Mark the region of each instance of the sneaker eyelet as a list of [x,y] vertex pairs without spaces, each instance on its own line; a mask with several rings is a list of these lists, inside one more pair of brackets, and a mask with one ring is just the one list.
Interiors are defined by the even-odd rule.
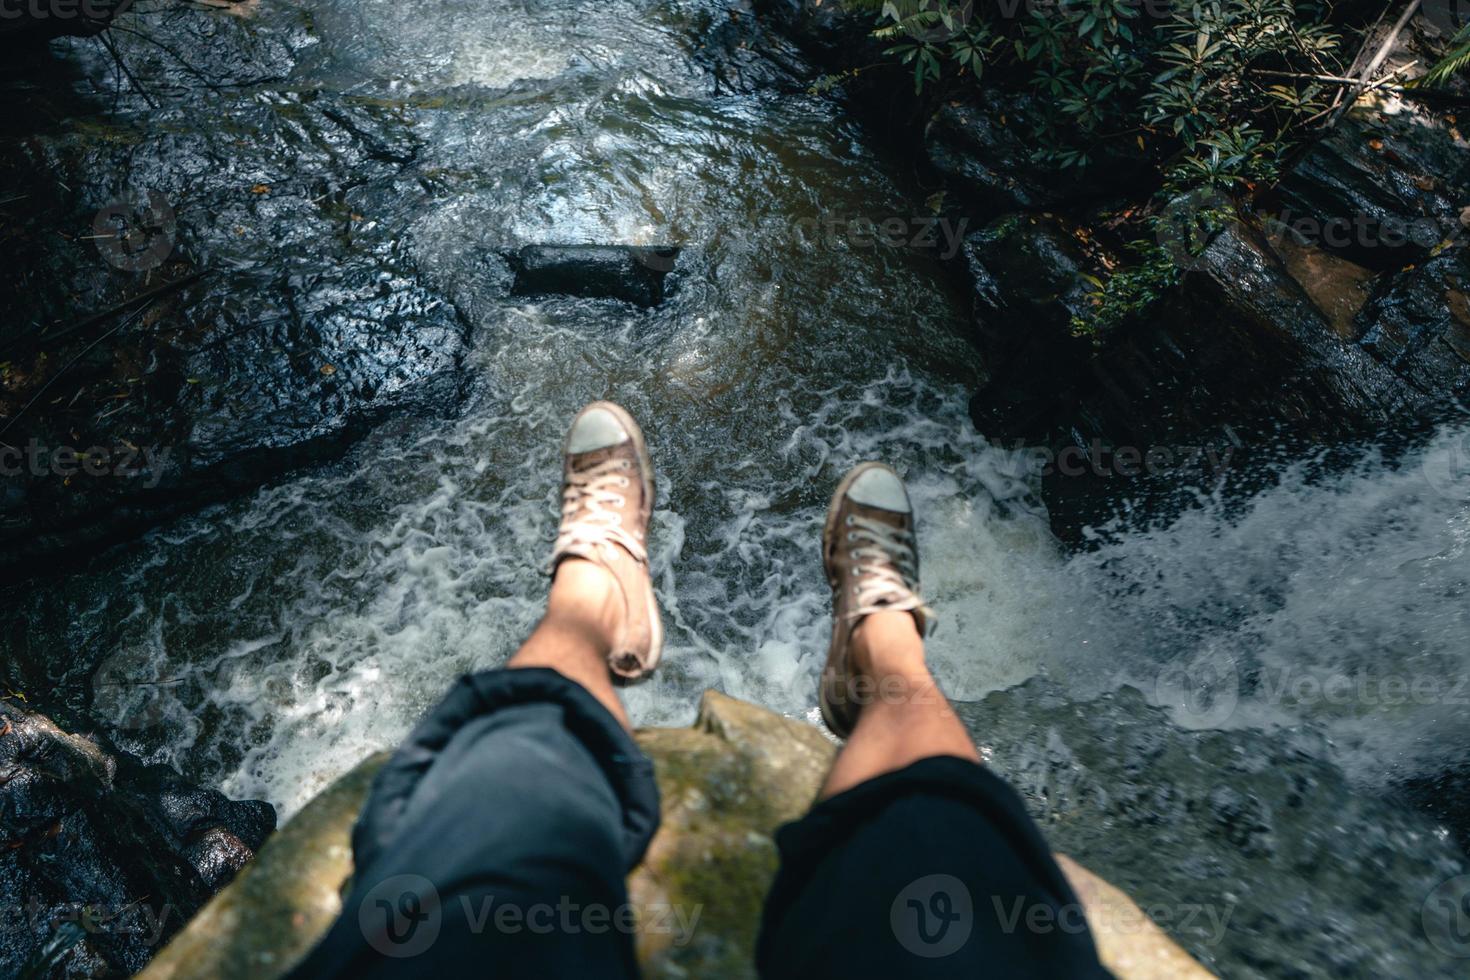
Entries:
[[620,485],[625,488],[630,486],[630,481],[628,477],[621,477],[620,480]]
[[848,526],[852,526],[854,522],[853,515],[850,514],[845,517],[845,524]]
[[846,538],[849,542],[856,541],[856,536],[855,532],[848,532]]

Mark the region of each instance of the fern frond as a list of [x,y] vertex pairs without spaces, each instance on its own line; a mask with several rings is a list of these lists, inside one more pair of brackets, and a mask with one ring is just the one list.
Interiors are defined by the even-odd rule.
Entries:
[[1465,24],[1450,41],[1451,49],[1448,54],[1437,63],[1421,78],[1415,81],[1416,86],[1432,87],[1443,83],[1455,75],[1470,67],[1470,24]]

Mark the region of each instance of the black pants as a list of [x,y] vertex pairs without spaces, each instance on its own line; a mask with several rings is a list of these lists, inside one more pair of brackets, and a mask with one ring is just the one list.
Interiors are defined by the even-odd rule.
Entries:
[[[632,945],[637,926],[624,883],[658,827],[659,805],[652,765],[612,716],[586,690],[550,669],[492,671],[465,677],[416,729],[380,774],[353,835],[357,873],[337,922],[292,977],[434,977],[590,978],[638,976]],[[1079,905],[1020,801],[1004,782],[978,764],[935,756],[817,804],[808,816],[777,831],[782,867],[767,899],[756,963],[764,977],[1104,977]],[[673,917],[667,929],[697,928],[697,924]]]

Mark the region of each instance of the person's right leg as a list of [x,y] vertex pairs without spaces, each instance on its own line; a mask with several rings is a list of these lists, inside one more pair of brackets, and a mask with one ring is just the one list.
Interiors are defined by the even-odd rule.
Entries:
[[777,832],[782,867],[768,897],[758,948],[758,966],[763,977],[1104,977],[1080,906],[1016,794],[982,764],[969,735],[926,667],[921,631],[934,616],[918,595],[918,562],[911,506],[896,473],[869,463],[848,476],[835,496],[824,536],[824,558],[835,599],[833,641],[822,685],[822,713],[836,734],[848,738],[811,813]]
[[653,495],[649,462],[635,423],[617,406],[592,405],[575,420],[566,445],[562,528],[553,552],[555,574],[544,618],[505,668],[465,676],[409,736],[378,775],[352,835],[356,874],[337,923],[293,973],[292,978],[444,976],[529,977],[635,977],[632,913],[623,878],[645,850],[658,822],[658,797],[651,764],[634,742],[612,678],[642,674],[658,660],[659,629],[643,544]]

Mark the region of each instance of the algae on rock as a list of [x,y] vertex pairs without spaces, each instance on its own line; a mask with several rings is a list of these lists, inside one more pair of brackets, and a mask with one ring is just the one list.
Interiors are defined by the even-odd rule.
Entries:
[[[799,818],[814,801],[837,748],[818,728],[708,690],[696,722],[690,729],[640,729],[637,741],[655,762],[664,818],[644,861],[629,878],[630,901],[636,909],[681,909],[680,928],[641,928],[637,935],[638,958],[646,977],[754,977],[754,951],[764,897],[779,863],[773,837],[780,824]],[[374,776],[387,757],[381,754],[369,758],[318,796],[276,835],[230,887],[221,892],[140,975],[141,980],[269,980],[280,975],[309,950],[338,914],[341,892],[351,873],[350,832]],[[1147,919],[1124,894],[1066,858],[1060,860],[1092,922],[1104,964],[1123,980],[1210,976]]]

